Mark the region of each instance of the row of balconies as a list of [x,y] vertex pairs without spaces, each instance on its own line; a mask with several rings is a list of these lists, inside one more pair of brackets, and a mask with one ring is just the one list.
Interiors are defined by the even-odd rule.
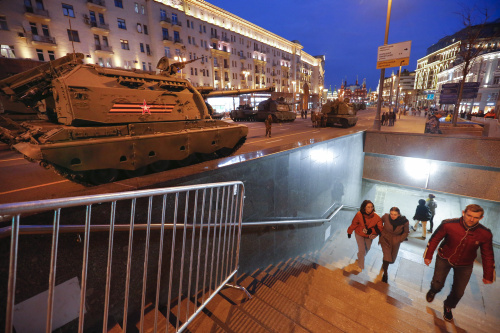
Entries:
[[160,24],[171,24],[173,26],[177,26],[182,27],[182,22],[178,20],[177,20],[173,22],[170,18],[166,17],[160,16]]
[[56,42],[55,37],[41,35],[37,35],[31,34],[31,38],[33,42],[37,43],[41,43],[46,44],[56,45]]
[[[39,16],[45,18],[50,18],[49,13],[47,10],[37,8],[29,6],[25,6],[25,11],[28,16],[32,15]],[[88,17],[84,15],[84,22],[92,28],[99,29],[105,31],[110,31],[109,24],[102,24],[94,21],[90,21]],[[172,23],[171,19],[167,17],[160,17],[160,23],[166,23],[178,26],[182,26],[182,22],[178,20]],[[106,7],[104,0],[87,0],[88,4],[104,7]],[[216,34],[211,34],[211,38],[219,40],[226,42],[231,42],[226,36],[222,37]],[[55,38],[53,42],[44,40],[49,40],[54,37],[50,37],[39,41],[48,43],[55,44]],[[254,51],[256,51],[260,53],[267,54],[267,52],[254,47]],[[290,57],[286,55],[282,55],[282,59],[289,61],[291,61]],[[176,39],[173,43],[182,43],[182,39]],[[170,37],[162,39],[171,41],[173,40]],[[240,55],[240,59],[248,59],[244,56]],[[277,66],[277,64],[273,62],[273,66]],[[38,36],[41,37],[47,37],[45,36]],[[194,46],[199,46],[195,44]]]
[[40,17],[46,19],[50,19],[49,13],[47,10],[43,9],[36,8],[31,6],[26,6],[25,4],[25,15],[29,17],[31,16]]
[[90,5],[96,5],[102,7],[106,7],[105,1],[103,0],[87,0],[87,3]]

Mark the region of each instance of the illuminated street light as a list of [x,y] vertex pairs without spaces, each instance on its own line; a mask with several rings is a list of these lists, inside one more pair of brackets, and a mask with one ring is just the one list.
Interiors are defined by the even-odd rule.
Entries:
[[[381,113],[381,107],[383,91],[383,86],[385,75],[385,68],[382,68],[381,71],[379,88],[379,92],[377,106],[377,110],[373,128],[376,130],[380,130],[381,128],[381,123],[380,119]],[[387,45],[388,41],[388,39],[390,19],[391,12],[392,0],[388,0],[388,5],[386,23],[386,29],[385,34],[384,45]]]

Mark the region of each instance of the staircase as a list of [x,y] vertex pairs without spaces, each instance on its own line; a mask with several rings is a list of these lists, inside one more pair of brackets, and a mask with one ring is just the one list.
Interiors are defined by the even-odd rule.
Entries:
[[[422,258],[402,248],[397,262],[389,267],[389,284],[382,283],[380,273],[381,255],[375,243],[367,258],[365,272],[350,271],[348,263],[354,261],[356,249],[350,240],[334,236],[337,240],[327,242],[322,250],[286,260],[238,277],[238,284],[246,288],[252,296],[251,300],[242,291],[225,287],[188,326],[187,331],[192,332],[390,332],[466,332],[483,333],[500,331],[500,296],[497,288],[478,290],[476,267],[464,297],[453,312],[455,319],[451,322],[444,321],[442,315],[443,302],[449,291],[452,280],[450,275],[444,290],[437,295],[433,303],[427,303],[425,297],[433,269],[424,265],[420,272],[402,261],[409,257],[418,262]],[[177,317],[177,307],[172,307],[169,323],[169,332],[174,332],[177,319],[182,323],[186,316],[183,312]],[[144,332],[154,332],[154,307],[145,314]],[[158,331],[165,332],[165,309],[159,309]],[[129,320],[128,332],[139,332],[139,321]],[[195,299],[189,300],[193,308]],[[396,264],[398,268],[395,277],[394,273]],[[481,288],[489,288],[481,283]]]

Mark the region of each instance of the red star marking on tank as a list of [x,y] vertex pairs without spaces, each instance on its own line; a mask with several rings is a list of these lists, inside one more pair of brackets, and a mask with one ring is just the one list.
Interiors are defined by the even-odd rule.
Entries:
[[150,105],[149,107],[144,99],[144,102],[142,106],[141,105],[142,111],[143,116],[146,112],[149,114],[151,114],[150,107]]

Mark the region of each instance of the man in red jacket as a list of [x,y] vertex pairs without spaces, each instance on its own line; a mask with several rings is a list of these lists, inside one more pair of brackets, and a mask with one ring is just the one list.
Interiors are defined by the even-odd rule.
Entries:
[[424,261],[427,266],[431,263],[434,251],[441,240],[443,240],[438,250],[433,278],[431,283],[431,287],[426,296],[427,302],[432,302],[436,293],[440,292],[444,285],[449,271],[453,268],[454,272],[452,289],[444,303],[444,310],[443,317],[447,322],[453,319],[452,310],[458,303],[463,295],[473,270],[473,263],[477,255],[477,248],[481,248],[483,271],[483,283],[490,284],[495,281],[495,271],[494,256],[491,231],[478,222],[483,218],[484,210],[479,205],[471,204],[466,207],[461,218],[444,220],[429,240],[424,255]]

